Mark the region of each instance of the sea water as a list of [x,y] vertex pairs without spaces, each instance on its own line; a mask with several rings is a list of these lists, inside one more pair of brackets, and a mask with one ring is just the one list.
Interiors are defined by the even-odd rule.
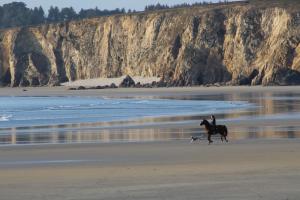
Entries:
[[245,101],[221,101],[199,100],[153,99],[132,98],[124,99],[89,97],[67,96],[69,97],[0,97],[0,128],[26,127],[52,125],[74,124],[83,123],[122,121],[133,120],[150,117],[174,116],[197,115],[206,115],[229,112],[233,110],[248,108],[253,105]]
[[263,138],[300,138],[300,128],[299,124],[300,116],[300,94],[283,92],[267,93],[248,92],[239,94],[234,93],[221,95],[161,96],[157,98],[149,96],[136,96],[122,99],[98,97],[62,96],[52,97],[0,97],[0,146],[5,145],[76,143],[142,142],[173,140],[188,140],[192,136],[197,136],[206,141],[205,129],[199,125],[201,120],[208,117],[212,114],[216,115],[217,124],[224,124],[229,127],[229,140]]

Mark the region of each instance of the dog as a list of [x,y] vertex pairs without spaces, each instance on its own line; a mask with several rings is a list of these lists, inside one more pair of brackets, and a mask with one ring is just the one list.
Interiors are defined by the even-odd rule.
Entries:
[[191,140],[190,143],[196,142],[198,139],[200,142],[200,137],[191,136]]

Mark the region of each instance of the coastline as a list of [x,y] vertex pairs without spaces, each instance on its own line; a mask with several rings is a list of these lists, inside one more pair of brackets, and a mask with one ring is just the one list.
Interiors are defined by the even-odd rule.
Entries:
[[[0,147],[0,190],[2,198],[8,200],[30,200],[49,199],[53,200],[68,199],[76,200],[89,199],[122,199],[126,200],[139,199],[170,199],[174,200],[189,199],[221,199],[228,200],[237,199],[250,200],[254,199],[281,200],[298,200],[300,196],[299,190],[300,186],[300,162],[298,155],[300,151],[299,138],[299,119],[261,119],[253,112],[253,117],[245,121],[238,119],[226,122],[232,131],[230,135],[230,142],[226,144],[217,140],[211,145],[207,145],[206,139],[190,144],[189,139],[143,142],[144,141],[115,143],[113,142],[103,143],[39,145],[12,145]],[[258,87],[219,87],[163,88],[139,89],[135,88],[123,89],[90,90],[70,91],[66,87],[48,88],[26,88],[27,92],[22,90],[25,88],[0,88],[0,96],[91,96],[113,98],[150,98],[154,97],[163,98],[172,98],[179,95],[183,98],[196,95],[201,97],[218,99],[220,95],[224,97],[237,98],[242,96],[246,100],[249,96],[245,95],[251,93],[258,95],[289,93],[300,96],[300,86],[276,87]],[[268,138],[268,134],[274,134],[274,130],[269,128],[275,127],[281,124],[288,127],[298,127],[298,129],[293,131],[287,129],[286,134],[294,136],[281,139]],[[250,134],[249,126],[254,128],[261,127],[265,129],[260,132],[260,138],[234,139],[235,134]],[[269,99],[262,99],[266,108],[260,112],[274,116],[273,107],[269,107]],[[183,126],[199,128],[198,120],[191,122],[187,121]],[[165,123],[157,126],[171,129],[177,125]],[[144,131],[138,124],[137,129]],[[298,111],[298,107],[293,107],[294,111]],[[232,114],[229,118],[234,118],[236,114]],[[281,130],[278,134],[284,134]],[[81,133],[85,134],[84,128]]]
[[160,96],[189,95],[199,95],[222,94],[238,93],[253,92],[283,92],[300,93],[300,86],[273,86],[269,87],[257,86],[232,86],[210,87],[182,87],[160,88],[127,88],[105,89],[71,90],[69,90],[69,87],[59,86],[61,87],[38,87],[16,88],[12,88],[8,87],[0,88],[0,96],[104,96],[118,98],[134,96]]

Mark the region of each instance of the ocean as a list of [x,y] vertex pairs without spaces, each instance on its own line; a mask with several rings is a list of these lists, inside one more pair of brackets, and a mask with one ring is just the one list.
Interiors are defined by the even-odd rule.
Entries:
[[[153,96],[149,95],[143,96],[133,95],[126,98],[114,98],[89,96],[17,96],[19,97],[9,96],[0,97],[0,145],[29,145],[91,143],[142,142],[151,142],[171,140],[184,140],[189,141],[190,136],[196,136],[206,142],[205,129],[199,125],[202,119],[208,119],[213,113],[217,119],[217,124],[223,124],[228,126],[230,141],[243,139],[300,138],[300,94],[284,92],[241,92],[239,93],[204,95],[191,95]],[[214,140],[219,141],[218,135]]]
[[122,99],[86,97],[75,97],[72,96],[68,97],[0,97],[0,128],[12,128],[51,125],[58,125],[82,123],[97,122],[107,122],[133,120],[152,117],[173,116],[204,115],[217,114],[224,113],[239,109],[249,108],[253,104],[243,101],[220,101],[198,100],[185,100],[163,99]]
[[[106,142],[117,141],[144,141],[176,138],[183,137],[178,135],[178,129],[160,129],[163,124],[169,127],[168,124],[179,124],[186,121],[186,117],[199,116],[197,120],[208,117],[212,114],[223,114],[246,109],[253,107],[254,105],[246,101],[233,101],[174,99],[140,98],[128,98],[122,99],[94,97],[64,96],[50,97],[0,97],[0,144],[33,144],[56,143]],[[189,129],[185,134],[191,134],[194,132]],[[159,130],[154,129],[159,126]]]

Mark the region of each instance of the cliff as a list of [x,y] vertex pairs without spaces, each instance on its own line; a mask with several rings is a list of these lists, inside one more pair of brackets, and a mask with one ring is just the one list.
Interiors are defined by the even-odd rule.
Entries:
[[127,74],[133,76],[158,76],[170,84],[179,86],[207,84],[219,82],[223,83],[228,82],[232,84],[275,85],[300,84],[300,10],[274,6],[266,7],[243,3],[235,3],[235,4],[188,8],[136,14],[119,15],[53,24],[48,24],[36,27],[19,28],[0,30],[0,86],[29,86],[52,85],[72,80],[102,77],[117,77]]

